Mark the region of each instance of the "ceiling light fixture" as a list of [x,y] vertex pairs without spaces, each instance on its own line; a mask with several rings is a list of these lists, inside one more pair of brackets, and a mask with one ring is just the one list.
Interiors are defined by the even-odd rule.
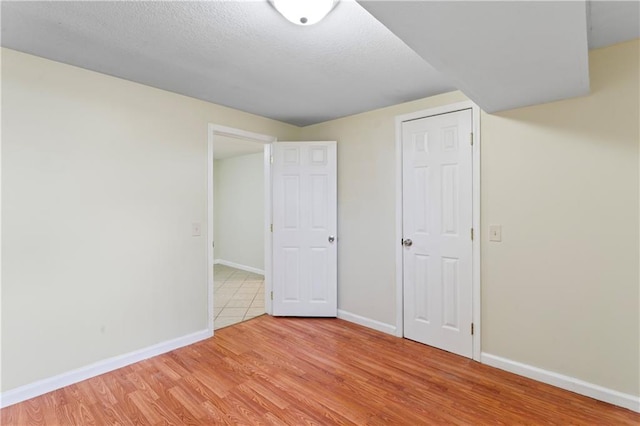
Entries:
[[286,19],[295,24],[305,26],[313,25],[323,19],[337,4],[338,0],[270,0],[272,4],[278,12],[282,14]]

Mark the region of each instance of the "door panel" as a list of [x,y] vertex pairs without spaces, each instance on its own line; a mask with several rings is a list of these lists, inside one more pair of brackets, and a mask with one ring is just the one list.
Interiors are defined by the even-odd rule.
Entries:
[[300,301],[300,289],[298,284],[300,280],[300,249],[293,247],[284,247],[282,251],[282,266],[284,269],[281,281],[283,289],[282,297],[285,301],[292,302],[296,302]]
[[472,320],[472,153],[470,139],[472,124],[472,113],[470,109],[406,122],[402,126],[403,170],[403,238],[412,240],[412,244],[403,246],[404,333],[405,337],[468,357],[472,356],[471,324]]
[[[280,142],[273,145],[273,284],[273,314],[277,316],[320,316],[335,317],[337,313],[337,176],[336,142]],[[329,241],[330,236],[334,237],[334,241]]]

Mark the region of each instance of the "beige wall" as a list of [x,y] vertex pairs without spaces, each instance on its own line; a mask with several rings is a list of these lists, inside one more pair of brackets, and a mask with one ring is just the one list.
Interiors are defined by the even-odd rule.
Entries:
[[[482,351],[577,378],[629,394],[640,395],[640,341],[638,248],[639,222],[639,71],[638,40],[590,52],[591,94],[585,97],[520,109],[495,115],[481,114],[482,149],[481,194],[482,211]],[[395,323],[395,232],[395,187],[394,116],[466,99],[459,93],[451,93],[303,128],[302,138],[312,140],[338,140],[339,256],[339,309],[390,324]],[[487,230],[489,224],[503,224],[503,243],[488,243]]]
[[[207,213],[207,126],[209,122],[275,136],[282,139],[296,139],[299,129],[293,126],[82,69],[3,49],[2,54],[2,385],[4,391],[118,355],[207,328],[207,261],[206,257]],[[191,237],[191,222],[202,223],[202,237]]]
[[638,202],[639,91],[639,43],[636,41],[590,52],[591,96],[520,109],[482,118],[482,209],[483,231],[491,223],[503,223],[503,244],[483,242],[482,258],[483,272],[483,350],[630,394],[640,395],[640,355]]
[[[190,236],[191,222],[201,221],[206,236],[206,124],[210,122],[276,136],[281,140],[312,139],[338,141],[339,291],[339,308],[392,325],[395,320],[395,185],[394,116],[466,99],[457,92],[340,119],[302,129],[118,79],[2,49],[2,391],[205,328],[206,319],[206,240]],[[591,96],[482,116],[482,263],[483,351],[543,368],[639,396],[640,328],[639,307],[640,165],[638,40],[591,52]],[[503,224],[503,243],[487,242],[488,224]]]
[[214,208],[215,225],[214,229],[215,249],[215,258],[258,269],[264,271],[264,220],[265,216],[264,203],[264,153],[258,153],[239,156],[221,160],[216,160],[214,164],[214,179],[215,185]]

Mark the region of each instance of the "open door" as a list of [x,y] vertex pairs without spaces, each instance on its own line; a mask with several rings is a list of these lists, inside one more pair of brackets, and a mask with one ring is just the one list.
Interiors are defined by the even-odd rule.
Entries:
[[336,142],[279,142],[273,144],[273,162],[272,166],[273,186],[273,316],[283,316],[336,317],[337,313],[337,159]]

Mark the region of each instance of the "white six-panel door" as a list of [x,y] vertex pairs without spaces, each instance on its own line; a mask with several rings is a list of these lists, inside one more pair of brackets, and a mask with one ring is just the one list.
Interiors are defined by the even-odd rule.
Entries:
[[472,315],[472,148],[470,138],[472,130],[472,113],[470,109],[406,122],[402,123],[403,177],[403,275],[404,331],[405,337],[467,357],[473,357],[473,344],[471,331]]
[[312,316],[333,317],[337,316],[337,159],[336,142],[277,142],[273,146],[273,315],[278,316]]

